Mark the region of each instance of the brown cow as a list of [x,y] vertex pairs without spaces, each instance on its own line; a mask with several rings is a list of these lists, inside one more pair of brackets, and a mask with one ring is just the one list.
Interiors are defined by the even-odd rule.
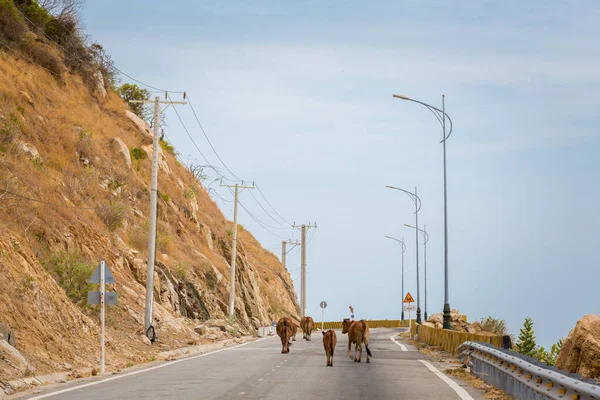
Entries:
[[294,330],[294,324],[290,317],[283,317],[279,319],[277,324],[276,329],[278,335],[281,339],[282,347],[282,354],[290,353],[289,352],[290,338],[292,337]]
[[303,332],[303,338],[308,341],[311,341],[311,334],[314,328],[314,321],[311,316],[306,316],[301,319],[300,326]]
[[323,342],[327,359],[327,366],[333,367],[333,360],[334,350],[337,343],[337,339],[336,334],[334,330],[329,330],[327,331],[322,331],[323,335]]
[[[361,362],[362,348],[362,343],[364,343],[367,354],[367,363],[370,363],[369,359],[372,355],[368,347],[370,335],[369,328],[365,320],[357,321],[353,321],[349,319],[343,319],[342,334],[348,333],[349,340],[348,343],[348,353],[350,358],[356,362]],[[355,350],[355,355],[358,354],[358,356],[352,357],[351,348],[352,343],[356,343]]]

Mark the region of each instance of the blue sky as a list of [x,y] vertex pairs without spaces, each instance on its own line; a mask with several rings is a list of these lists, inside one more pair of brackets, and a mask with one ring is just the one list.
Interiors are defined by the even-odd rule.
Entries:
[[[88,3],[83,13],[87,31],[111,53],[119,69],[155,87],[188,91],[201,121],[219,154],[237,176],[257,183],[285,220],[299,222],[317,221],[318,227],[308,247],[308,313],[320,319],[319,301],[328,301],[326,319],[342,319],[352,303],[359,318],[399,318],[401,297],[399,246],[382,236],[406,237],[405,286],[416,297],[414,233],[402,225],[415,222],[409,198],[384,186],[389,184],[412,190],[417,185],[423,204],[419,222],[428,228],[428,313],[440,311],[443,304],[443,225],[441,128],[423,106],[391,98],[399,92],[440,107],[442,93],[446,94],[446,109],[454,122],[454,133],[447,143],[448,175],[450,304],[473,319],[489,314],[506,319],[516,335],[526,315],[533,318],[539,343],[547,346],[567,334],[581,316],[598,312],[599,241],[600,212],[599,124],[600,60],[600,5],[594,1],[563,2],[473,1],[455,2],[409,1],[402,2],[296,1],[153,2],[108,0]],[[239,220],[268,248],[279,255],[281,238],[292,237],[292,229],[263,229],[243,211]],[[184,159],[200,159],[173,112],[169,110],[167,134]],[[181,117],[210,162],[219,165],[188,108],[181,107]],[[254,216],[265,223],[278,227],[245,192],[240,198]],[[299,252],[293,250],[287,259],[295,285],[299,290]],[[233,218],[228,203],[218,200],[227,218]],[[225,199],[232,200],[228,191],[217,189]]]

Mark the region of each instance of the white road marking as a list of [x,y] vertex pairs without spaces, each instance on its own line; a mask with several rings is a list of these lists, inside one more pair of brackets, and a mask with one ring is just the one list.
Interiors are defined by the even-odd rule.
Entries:
[[430,363],[424,360],[418,360],[422,363],[431,371],[435,374],[452,388],[458,395],[462,400],[474,400],[466,391],[455,382],[447,376],[438,370]]
[[264,380],[262,379],[264,378],[259,378],[258,380],[259,382]]
[[396,340],[395,338],[396,334],[395,334],[391,336],[390,335],[390,340],[391,340],[400,347],[402,351],[408,351],[406,347],[402,344],[397,341]]
[[135,371],[121,375],[117,375],[112,377],[65,389],[53,392],[30,398],[30,400],[38,400],[69,392],[104,383],[150,371],[170,366],[182,362],[204,357],[244,346],[249,344],[256,343],[269,339],[269,337],[250,342],[248,342],[235,346],[221,349],[187,358],[171,361],[157,366]]
[[267,373],[264,375],[269,376],[271,375],[271,373]]
[[243,395],[246,393],[244,392],[240,392],[239,395]]

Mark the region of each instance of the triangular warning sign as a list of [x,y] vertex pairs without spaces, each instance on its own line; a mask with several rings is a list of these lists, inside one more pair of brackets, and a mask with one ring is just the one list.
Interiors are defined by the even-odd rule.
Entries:
[[101,267],[104,263],[105,267],[105,283],[108,284],[112,284],[116,283],[116,281],[110,270],[106,264],[106,263],[101,262],[98,266],[97,268],[94,272],[92,276],[88,281],[90,283],[100,283]]
[[411,292],[407,292],[407,293],[403,301],[403,303],[409,303],[416,302],[410,293]]

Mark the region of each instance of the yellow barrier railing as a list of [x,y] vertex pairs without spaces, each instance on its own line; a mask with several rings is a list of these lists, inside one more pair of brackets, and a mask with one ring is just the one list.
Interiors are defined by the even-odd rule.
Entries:
[[[409,320],[400,321],[402,320],[367,320],[368,326],[371,328],[390,328],[409,327]],[[323,329],[342,329],[342,321],[329,321],[324,323]],[[321,329],[321,322],[315,322],[315,327]],[[417,324],[413,318],[413,325]]]
[[[418,330],[418,341],[426,344],[443,348],[444,351],[455,354],[458,353],[458,347],[463,343],[468,341],[489,343],[497,347],[502,347],[503,337],[496,335],[492,336],[463,332],[454,331],[450,330],[433,328],[428,326],[419,325]],[[416,333],[416,326],[413,326],[411,330],[411,335],[413,338]]]

